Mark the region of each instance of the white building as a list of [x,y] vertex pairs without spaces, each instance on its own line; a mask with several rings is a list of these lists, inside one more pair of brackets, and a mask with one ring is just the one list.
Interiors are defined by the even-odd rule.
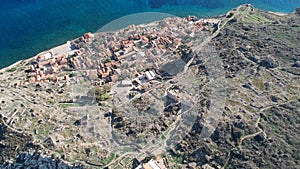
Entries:
[[180,101],[181,98],[180,97],[178,93],[179,92],[177,92],[174,90],[167,90],[167,96],[175,101]]
[[44,54],[45,58],[45,60],[51,59],[52,58],[52,54],[49,52]]
[[134,169],[161,169],[155,160],[151,159],[148,163],[139,165],[139,166]]
[[154,72],[152,71],[147,71],[146,70],[145,75],[148,80],[153,80],[155,77],[156,76]]
[[132,85],[132,81],[128,80],[122,80],[121,82],[121,86],[124,87],[131,87]]

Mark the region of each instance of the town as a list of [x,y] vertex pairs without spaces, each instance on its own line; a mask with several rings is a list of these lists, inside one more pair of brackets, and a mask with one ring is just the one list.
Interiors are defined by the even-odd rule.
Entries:
[[[78,71],[84,71],[86,77],[92,80],[101,80],[102,82],[111,84],[130,77],[132,81],[134,77],[141,76],[145,76],[148,80],[152,80],[154,75],[154,71],[150,71],[146,72],[145,70],[158,70],[163,65],[167,63],[172,59],[174,53],[181,47],[189,48],[193,45],[192,40],[196,35],[209,28],[204,26],[211,25],[213,28],[219,22],[216,19],[198,20],[194,17],[190,16],[185,18],[167,18],[162,21],[156,23],[155,25],[143,27],[132,25],[126,29],[120,30],[114,33],[101,33],[92,34],[87,32],[84,36],[60,46],[39,54],[26,71],[27,73],[27,82],[31,83],[34,82],[53,81],[54,82],[71,80],[65,72]],[[92,48],[83,47],[90,44]],[[72,80],[76,81],[76,77]],[[136,79],[135,81],[139,83]]]
[[[13,118],[6,120],[17,127],[22,125],[46,146],[53,147],[54,151],[62,153],[67,160],[85,161],[89,164],[115,166],[122,168],[128,168],[132,164],[133,154],[131,159],[115,156],[122,155],[122,149],[131,149],[132,147],[122,147],[121,144],[139,144],[147,147],[145,151],[155,148],[149,145],[159,134],[169,135],[170,129],[179,115],[193,107],[193,100],[197,97],[197,93],[191,93],[202,80],[192,75],[180,74],[189,60],[196,55],[191,49],[199,44],[208,36],[214,32],[219,22],[219,19],[198,19],[192,15],[185,18],[167,18],[161,21],[136,26],[132,25],[115,32],[106,32],[86,33],[81,37],[41,53],[25,62],[25,77],[16,85],[20,87],[29,88],[33,87],[36,92],[36,96],[30,95],[29,101],[39,97],[45,97],[46,102],[53,104],[57,116],[65,119],[57,119],[53,115],[49,114],[40,107],[40,112],[23,124],[17,122],[19,118]],[[168,168],[168,161],[167,157],[147,160],[142,160],[146,157],[145,154],[138,158],[135,168],[160,169]],[[52,132],[53,126],[51,118],[55,118],[60,124],[61,133]],[[31,121],[36,118],[44,119],[45,126],[38,129]],[[73,146],[80,146],[79,151],[93,151],[85,155],[74,151]],[[113,145],[119,145],[121,150],[112,150]],[[52,97],[46,97],[43,91],[47,92]],[[74,128],[67,127],[70,123],[74,123]],[[47,89],[51,84],[53,89]],[[108,141],[113,139],[113,144]]]

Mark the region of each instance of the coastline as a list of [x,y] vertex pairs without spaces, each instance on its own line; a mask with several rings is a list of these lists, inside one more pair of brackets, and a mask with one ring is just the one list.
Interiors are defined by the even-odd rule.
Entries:
[[[12,68],[18,65],[24,61],[26,60],[20,60],[8,66],[1,69],[0,68],[0,73],[3,73]],[[34,56],[28,59],[33,59],[31,58],[36,57]]]
[[[32,56],[26,59],[22,59],[15,62],[8,66],[1,68],[0,67],[0,72],[1,74],[14,67],[19,65],[20,64],[26,62],[30,62],[28,61],[32,60],[39,55],[43,54],[44,53],[49,52],[57,48],[58,48],[62,47],[70,42],[71,42],[83,36],[85,34],[82,34],[82,35],[76,38],[69,40],[68,40],[64,43],[53,47],[40,52],[35,55]],[[154,20],[150,22],[145,22],[137,24],[139,26],[144,27],[148,25],[156,25],[159,20]],[[96,32],[92,33],[93,35],[101,33],[103,33],[112,32],[110,31],[101,31],[97,30]],[[210,16],[205,19],[213,18],[217,18],[221,16],[220,15],[216,15],[214,16]],[[182,17],[176,16],[174,15],[173,17],[170,15],[171,16],[167,16],[164,18],[160,20],[162,20],[169,17],[176,18],[174,17],[184,18]],[[127,26],[121,28],[117,30],[112,31],[113,32],[123,29],[124,29],[130,26],[131,25],[127,25]]]
[[[54,49],[62,47],[70,42],[75,40],[83,36],[83,35],[76,38],[69,40],[68,40],[64,43],[53,47],[43,51],[41,51],[37,54],[28,58],[29,59],[22,59],[13,63],[10,65],[6,67],[0,68],[0,73],[3,73],[8,70],[24,62],[28,62],[36,57],[41,54],[47,52],[54,50]],[[266,11],[267,13],[272,14],[278,16],[286,16],[293,13],[273,12],[275,11]],[[145,26],[151,24],[156,24],[157,20],[155,20],[151,22],[147,22],[138,24],[140,26]],[[220,15],[216,15],[214,16],[210,16],[206,18],[216,18],[220,17]],[[106,33],[104,32],[106,31],[102,32],[98,30],[95,32],[91,34]],[[118,19],[126,18],[128,16],[125,16]],[[126,26],[119,29],[123,29],[129,26]],[[175,16],[174,14],[174,17],[178,17],[180,16]],[[225,15],[224,13],[223,15]],[[168,17],[170,17],[169,15]],[[112,22],[114,22],[113,20]],[[104,26],[106,26],[105,24]]]
[[[1,60],[2,58],[0,69],[4,68],[20,60],[26,59],[37,54],[37,53],[59,45],[70,39],[75,38],[88,31],[95,32],[101,27],[110,22],[120,17],[137,13],[146,12],[157,12],[166,13],[183,17],[189,14],[199,17],[204,17],[216,16],[216,13],[224,14],[229,10],[236,7],[245,1],[229,3],[223,6],[218,5],[218,1],[211,3],[210,8],[206,8],[199,2],[191,3],[187,1],[181,1],[179,5],[171,5],[164,1],[156,1],[151,5],[160,4],[165,4],[156,8],[152,8],[146,1],[139,1],[139,4],[130,4],[125,1],[111,1],[109,4],[87,0],[74,3],[68,0],[54,2],[33,1],[15,4],[10,4],[14,1],[7,1],[1,5],[13,5],[14,9],[10,10],[9,8],[3,10],[1,21],[6,24],[1,25],[3,36],[1,42],[2,49],[0,52]],[[256,7],[273,11],[291,12],[295,8],[293,4],[289,2],[285,3],[290,5],[285,7],[274,3],[269,5],[278,6],[281,8],[272,7],[268,7],[268,2],[251,2]],[[64,15],[64,10],[73,15]],[[26,8],[22,9],[25,4]],[[206,5],[210,5],[207,1]],[[121,4],[125,4],[124,8]],[[48,12],[41,12],[44,10]],[[139,6],[142,8],[137,8]]]
[[286,16],[290,14],[290,13],[276,12],[271,11],[267,11],[267,13],[273,14],[279,16]]
[[23,59],[16,62],[6,67],[4,67],[0,69],[0,73],[3,73],[8,70],[22,63],[26,62],[26,63],[30,61],[31,60],[32,60],[39,55],[43,54],[44,53],[52,51],[56,49],[61,48],[68,44],[69,44],[69,42],[73,41],[79,38],[78,36],[77,38],[70,40],[67,41],[63,44],[61,44],[57,46],[51,48],[40,52],[37,54],[26,59]]

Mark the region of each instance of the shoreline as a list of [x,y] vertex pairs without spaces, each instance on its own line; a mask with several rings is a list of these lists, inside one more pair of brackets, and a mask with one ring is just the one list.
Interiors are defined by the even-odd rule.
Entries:
[[[58,43],[63,43],[68,40],[78,36],[82,33],[90,31],[95,32],[100,28],[113,21],[129,15],[146,12],[160,13],[164,13],[183,17],[189,14],[198,16],[199,18],[202,13],[202,17],[212,17],[225,14],[229,10],[243,4],[238,3],[234,3],[213,9],[209,9],[202,6],[192,5],[188,3],[182,7],[174,5],[174,6],[167,4],[156,9],[151,8],[142,10],[136,9],[134,12],[130,10],[125,13],[121,12],[113,17],[110,17],[110,15],[106,15],[106,10],[108,13],[110,9],[103,9],[104,14],[96,11],[92,16],[99,17],[99,15],[104,15],[105,20],[102,19],[104,18],[94,19],[95,18],[83,20],[79,19],[80,22],[72,22],[76,18],[66,16],[67,23],[62,21],[57,23],[54,21],[60,20],[64,20],[59,18],[52,20],[52,16],[49,16],[48,21],[45,18],[43,25],[52,22],[53,26],[62,26],[58,27],[58,31],[52,28],[42,27],[43,31],[41,34],[33,29],[33,37],[26,36],[31,32],[27,33],[28,27],[21,28],[23,29],[19,31],[25,33],[19,35],[16,30],[17,39],[14,39],[14,42],[9,42],[10,46],[7,42],[3,41],[3,49],[0,53],[3,60],[0,69],[2,69],[20,60],[23,60],[35,55],[40,51],[44,51],[55,46],[61,45]],[[260,3],[250,2],[261,9],[271,10],[275,12],[280,10],[282,8],[271,7],[273,8],[265,8],[269,6]],[[292,6],[281,10],[285,13],[293,12],[291,11],[296,7]],[[24,25],[35,25],[35,21],[40,21],[39,17],[33,19],[34,22]],[[8,26],[12,27],[19,26],[7,21]],[[24,46],[25,36],[27,41],[31,41],[30,42],[27,47]],[[6,29],[7,34],[13,34],[12,30]],[[76,16],[77,12],[70,8],[71,12],[75,11],[74,15]],[[15,19],[14,17],[10,18],[2,18],[5,19]],[[63,11],[58,13],[58,17]],[[26,15],[27,18],[32,15]],[[128,7],[132,6],[128,3]],[[97,4],[89,4],[92,5],[99,5]],[[97,22],[92,22],[91,20],[96,21]],[[87,12],[86,15],[90,15]],[[58,5],[54,3],[53,5]],[[114,9],[114,6],[111,8]],[[101,3],[98,4],[103,5]],[[117,6],[120,4],[116,4]],[[42,8],[45,6],[41,6]],[[84,11],[85,9],[81,9]],[[45,39],[47,40],[40,40]]]
[[279,16],[286,16],[290,14],[293,14],[291,13],[287,13],[279,12],[267,11],[267,13],[273,14]]
[[[39,55],[43,53],[48,52],[56,48],[62,47],[63,46],[83,36],[83,35],[76,38],[69,40],[68,40],[64,43],[53,47],[46,50],[40,52],[35,55],[30,57],[26,59],[22,59],[15,62],[8,66],[1,68],[0,66],[0,72],[1,74],[10,69],[24,62],[27,62],[33,59]],[[292,14],[293,14],[293,12],[291,13],[278,12],[270,11],[265,11],[268,13],[279,16],[286,16]],[[138,26],[145,26],[150,24],[154,24],[159,20],[155,20],[155,21],[143,23],[138,24]],[[210,16],[205,19],[212,18],[217,18],[223,15],[226,15],[226,13],[221,15],[211,16]],[[100,33],[106,33],[105,31],[103,32],[98,32],[98,29],[97,31],[92,33],[94,35]],[[125,28],[129,26],[130,25],[123,27],[118,30],[120,30]],[[180,16],[175,16],[174,14],[174,17],[178,17]],[[120,18],[127,17],[125,16],[124,16]],[[117,30],[116,30],[112,32],[119,31]],[[261,10],[260,8],[259,10]],[[182,18],[181,16],[180,18]],[[112,22],[114,22],[113,20]]]
[[[6,67],[0,69],[0,73],[3,73],[10,69],[11,69],[16,66],[23,62],[24,61],[26,60],[20,60]],[[32,57],[30,58],[28,59],[30,59],[34,58]]]
[[[64,43],[53,47],[40,52],[35,55],[32,56],[26,59],[22,59],[15,62],[8,66],[1,68],[0,66],[0,72],[1,74],[14,67],[24,62],[27,62],[33,59],[39,55],[43,53],[45,53],[53,50],[53,49],[61,47],[83,36],[84,34],[76,38],[69,40],[68,40]],[[155,25],[159,20],[153,20],[155,21],[142,23],[135,25],[137,26],[146,27],[144,26],[151,25]],[[111,31],[104,31],[102,32],[98,30],[97,31],[92,33],[93,35],[101,33],[107,33]],[[215,16],[211,16],[206,18],[206,19],[211,18],[217,18],[221,16],[219,15]],[[131,25],[127,25],[127,26],[121,28],[117,30],[112,31],[114,32],[123,29]],[[178,18],[182,18],[184,17],[175,16],[175,15],[171,18],[180,17]],[[171,15],[162,19],[161,20],[165,19],[166,18],[171,17]]]
[[[83,36],[83,35],[81,36],[71,40],[69,40],[62,44],[58,45],[46,50],[42,51],[37,54],[26,59],[23,59],[16,62],[6,67],[4,67],[0,69],[0,73],[3,73],[8,70],[22,63],[27,62],[28,62],[33,59],[39,55],[44,54],[42,53],[46,53],[58,48],[62,47],[67,44],[69,44],[69,42],[71,42]],[[93,34],[95,34],[94,32]]]
[[[0,74],[2,74],[6,72],[8,70],[13,68],[22,63],[27,62],[28,62],[33,59],[39,55],[52,51],[55,49],[62,47],[67,44],[68,44],[73,41],[74,41],[79,38],[84,36],[84,34],[76,38],[69,40],[68,40],[64,43],[53,47],[40,52],[35,55],[30,57],[26,59],[22,59],[15,62],[8,66],[1,68],[0,69]],[[155,24],[160,20],[155,20],[155,21],[143,23],[141,23],[135,26],[146,26],[148,25]],[[98,32],[98,29],[96,32],[92,33],[93,35],[101,33],[107,33],[110,31],[106,32]],[[123,27],[119,29],[119,30],[123,29],[131,25],[129,25],[124,27]],[[114,30],[113,32],[118,31],[118,30]],[[177,17],[179,16],[175,16],[173,17]]]

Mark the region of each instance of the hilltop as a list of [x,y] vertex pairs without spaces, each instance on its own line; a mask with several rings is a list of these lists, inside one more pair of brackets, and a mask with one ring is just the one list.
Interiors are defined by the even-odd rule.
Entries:
[[[214,167],[221,166],[225,168],[296,168],[299,164],[299,150],[296,148],[299,147],[299,132],[296,127],[299,120],[299,62],[300,56],[298,47],[300,42],[299,31],[299,26],[300,18],[295,14],[276,14],[259,10],[254,8],[250,5],[245,5],[228,12],[221,23],[221,29],[218,35],[211,41],[210,45],[217,47],[217,55],[222,59],[226,78],[226,101],[222,115],[224,119],[219,123],[217,128],[210,138],[201,143],[197,142],[197,131],[187,138],[173,151],[177,154],[182,155],[185,161],[192,161],[202,164],[210,163]],[[199,119],[199,125],[201,129],[201,119]]]

